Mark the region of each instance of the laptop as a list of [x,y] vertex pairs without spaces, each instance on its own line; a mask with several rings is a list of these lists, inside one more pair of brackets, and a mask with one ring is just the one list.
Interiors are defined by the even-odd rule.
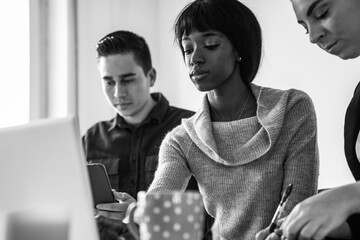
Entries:
[[[98,240],[99,237],[94,216],[93,202],[85,159],[81,142],[78,120],[76,116],[70,116],[65,118],[36,120],[25,125],[0,129],[0,216],[0,240],[7,239],[7,232],[9,232],[9,217],[15,212],[19,212],[39,214],[44,210],[45,216],[49,218],[53,212],[62,211],[68,222],[68,240],[77,240],[81,239],[92,240]],[[54,214],[58,218],[62,215]]]

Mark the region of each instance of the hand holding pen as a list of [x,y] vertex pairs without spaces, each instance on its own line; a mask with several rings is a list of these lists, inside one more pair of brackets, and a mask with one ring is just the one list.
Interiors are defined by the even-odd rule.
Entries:
[[286,204],[288,198],[292,191],[293,186],[291,185],[293,184],[289,184],[287,188],[286,189],[283,194],[280,202],[278,206],[271,222],[270,225],[269,230],[271,234],[275,229],[277,227],[277,223],[284,208]]

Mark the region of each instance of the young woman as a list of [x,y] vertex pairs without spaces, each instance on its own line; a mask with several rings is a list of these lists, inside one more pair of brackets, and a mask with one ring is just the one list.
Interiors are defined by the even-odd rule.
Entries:
[[192,174],[196,179],[207,211],[215,219],[212,230],[213,239],[254,239],[256,233],[268,225],[280,201],[282,192],[290,183],[295,187],[289,198],[284,214],[288,213],[299,202],[316,193],[318,176],[318,162],[316,118],[312,102],[308,95],[298,90],[281,90],[258,86],[252,83],[257,73],[261,61],[262,45],[261,30],[257,19],[249,9],[237,0],[197,0],[187,5],[179,15],[174,26],[176,38],[182,52],[191,80],[198,90],[205,93],[201,106],[194,116],[185,120],[165,137],[160,148],[158,169],[148,192],[157,192],[183,190]]
[[[346,159],[354,177],[358,182],[329,190],[308,199],[297,205],[283,223],[280,230],[275,233],[270,235],[267,239],[280,239],[279,234],[290,240],[297,239],[322,239],[328,236],[344,239],[360,239],[360,137],[359,133],[360,125],[360,83],[355,90],[353,98],[350,103],[347,110],[345,120],[345,147]],[[337,56],[343,59],[352,59],[360,56],[360,0],[291,0],[298,22],[306,29],[309,36],[310,41],[329,53]],[[269,234],[267,228],[258,234],[257,239],[264,239]]]
[[281,197],[281,193],[291,182],[294,186],[294,191],[289,198],[287,214],[296,203],[314,194],[317,188],[318,166],[315,113],[311,100],[305,93],[295,90],[285,91],[261,87],[251,83],[255,77],[260,64],[262,49],[261,31],[258,21],[248,8],[236,0],[196,0],[185,7],[178,17],[174,26],[176,38],[189,71],[189,77],[198,90],[206,93],[200,108],[194,116],[186,120],[182,124],[167,135],[160,148],[159,165],[149,192],[178,190],[183,189],[192,174],[197,179],[206,209],[215,219],[213,227],[213,234],[216,239],[252,239],[258,230],[269,224]]

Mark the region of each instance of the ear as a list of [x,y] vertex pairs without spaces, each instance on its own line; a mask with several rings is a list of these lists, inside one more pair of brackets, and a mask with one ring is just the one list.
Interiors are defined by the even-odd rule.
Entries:
[[235,55],[236,59],[237,62],[241,62],[242,58],[238,52],[239,51],[235,51]]
[[151,68],[148,72],[148,74],[147,74],[150,81],[150,87],[153,87],[155,83],[156,77],[156,70],[153,68]]

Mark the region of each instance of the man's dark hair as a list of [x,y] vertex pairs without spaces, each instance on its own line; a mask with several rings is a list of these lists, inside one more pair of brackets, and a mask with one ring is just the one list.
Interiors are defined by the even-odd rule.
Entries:
[[135,61],[141,66],[145,74],[152,68],[152,64],[150,51],[148,46],[144,38],[132,32],[128,31],[120,30],[122,31],[116,31],[108,34],[104,37],[98,41],[96,48],[97,56],[98,60],[101,57],[106,57],[110,55],[119,54],[133,53]]

